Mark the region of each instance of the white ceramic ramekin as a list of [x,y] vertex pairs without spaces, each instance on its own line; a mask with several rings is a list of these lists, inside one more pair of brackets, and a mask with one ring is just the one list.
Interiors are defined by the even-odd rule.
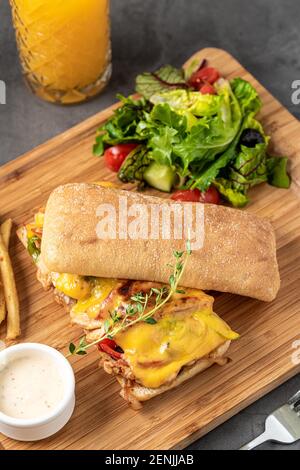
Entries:
[[59,431],[69,420],[73,412],[75,404],[75,380],[73,370],[67,359],[55,349],[43,344],[35,343],[24,343],[12,346],[0,351],[0,362],[5,363],[24,354],[24,352],[34,351],[49,355],[56,362],[61,374],[65,387],[65,391],[63,399],[51,413],[45,417],[32,419],[17,419],[4,414],[0,410],[0,432],[13,439],[21,441],[34,441],[43,439],[48,437]]

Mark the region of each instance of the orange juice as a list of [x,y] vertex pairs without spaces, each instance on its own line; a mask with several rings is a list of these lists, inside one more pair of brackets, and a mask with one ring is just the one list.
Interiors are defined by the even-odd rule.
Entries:
[[63,103],[72,103],[82,101],[97,94],[106,84],[109,79],[111,71],[110,31],[109,14],[109,0],[10,0],[20,57],[24,74],[32,90],[39,96],[49,101]]

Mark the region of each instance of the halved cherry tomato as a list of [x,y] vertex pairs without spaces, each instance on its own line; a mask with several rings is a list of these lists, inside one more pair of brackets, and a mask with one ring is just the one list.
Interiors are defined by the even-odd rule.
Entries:
[[193,73],[189,80],[189,84],[194,87],[198,88],[205,83],[207,83],[211,84],[211,85],[217,81],[220,76],[219,72],[214,68],[212,67],[205,67]]
[[207,83],[203,85],[202,85],[200,89],[200,92],[203,94],[216,94],[216,91],[212,84]]
[[106,338],[98,344],[98,349],[101,350],[116,359],[120,359],[122,357],[122,353],[116,350],[118,346],[117,345],[114,341],[108,338]]
[[133,143],[130,143],[126,144],[120,144],[107,148],[104,153],[104,156],[107,167],[111,170],[115,172],[118,172],[122,164],[130,152],[136,148],[138,144]]
[[199,202],[201,194],[200,190],[199,189],[195,189],[193,190],[178,190],[173,193],[171,197],[171,199],[178,201],[187,202]]
[[177,201],[188,202],[198,202],[216,204],[220,204],[220,197],[219,193],[215,187],[210,186],[207,191],[203,192],[198,189],[188,190],[179,190],[174,193],[170,198]]
[[200,198],[200,202],[205,203],[216,204],[220,204],[221,200],[220,195],[218,191],[214,186],[210,186],[205,192],[201,192]]

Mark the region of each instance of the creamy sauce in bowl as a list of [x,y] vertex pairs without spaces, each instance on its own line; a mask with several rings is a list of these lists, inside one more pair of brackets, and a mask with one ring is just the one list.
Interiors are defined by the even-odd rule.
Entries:
[[24,355],[19,355],[10,359],[4,364],[0,364],[0,412],[13,418],[22,419],[33,419],[46,417],[54,411],[62,400],[65,394],[65,384],[57,363],[49,354],[32,350],[33,351],[24,351]]

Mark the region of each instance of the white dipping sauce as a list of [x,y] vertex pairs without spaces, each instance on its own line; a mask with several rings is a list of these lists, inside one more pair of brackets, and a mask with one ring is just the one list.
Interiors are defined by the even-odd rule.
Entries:
[[0,411],[5,414],[11,417],[21,419],[30,419],[43,417],[52,412],[63,398],[65,390],[64,382],[61,376],[56,363],[49,355],[34,351],[29,351],[20,356],[10,359],[6,365],[0,365]]

